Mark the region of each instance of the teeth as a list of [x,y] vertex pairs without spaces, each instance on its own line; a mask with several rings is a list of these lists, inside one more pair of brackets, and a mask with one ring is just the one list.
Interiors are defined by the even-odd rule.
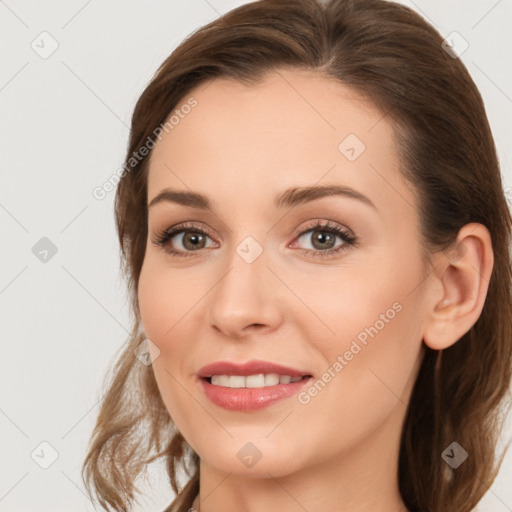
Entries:
[[240,388],[245,387],[245,377],[241,376],[230,376],[229,379],[229,387],[234,388]]
[[[253,375],[245,377],[237,377],[239,378],[243,381],[245,381],[245,387],[250,388],[262,387],[265,386],[265,375],[263,374],[259,374],[257,375]],[[277,378],[277,383],[274,382],[273,385],[277,384],[279,382],[279,378]],[[268,378],[271,375],[267,375]]]
[[233,388],[257,388],[297,382],[303,379],[300,377],[293,377],[286,375],[279,375],[275,373],[269,374],[259,374],[247,376],[225,375],[213,375],[210,382],[214,385]]
[[[264,376],[264,381],[259,387],[276,385],[280,383],[280,376],[277,374],[268,374]],[[250,379],[252,379],[252,376],[248,376],[246,379],[246,383],[247,387],[250,387]],[[262,379],[260,377],[260,384]],[[283,378],[285,377],[287,376],[283,376]]]

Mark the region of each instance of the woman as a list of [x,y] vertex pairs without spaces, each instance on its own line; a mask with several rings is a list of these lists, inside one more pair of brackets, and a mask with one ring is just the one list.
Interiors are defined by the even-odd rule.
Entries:
[[[151,461],[165,456],[172,487],[177,497],[166,511],[279,510],[463,512],[473,510],[491,485],[502,461],[493,459],[502,424],[501,407],[511,379],[512,320],[510,248],[511,224],[492,136],[480,94],[465,67],[434,29],[409,8],[383,0],[317,1],[259,1],[241,6],[190,35],[162,65],[136,104],[124,172],[116,193],[116,220],[133,311],[133,330],[106,393],[84,465],[84,480],[105,509],[126,510],[135,498],[135,479]],[[178,478],[181,468],[189,475],[182,489]]]

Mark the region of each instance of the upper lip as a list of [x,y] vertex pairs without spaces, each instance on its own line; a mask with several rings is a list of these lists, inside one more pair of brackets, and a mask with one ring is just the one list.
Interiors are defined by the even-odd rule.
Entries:
[[287,375],[292,377],[311,376],[311,373],[267,361],[259,360],[253,360],[243,364],[239,364],[227,361],[221,361],[206,365],[199,370],[198,375],[201,378],[208,378],[214,375],[234,375],[245,376],[259,374],[266,374],[275,373],[281,375]]

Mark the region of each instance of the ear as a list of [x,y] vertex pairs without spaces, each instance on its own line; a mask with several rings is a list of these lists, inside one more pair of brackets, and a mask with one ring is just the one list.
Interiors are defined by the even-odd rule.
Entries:
[[428,306],[428,315],[423,335],[423,339],[426,345],[435,350],[440,350],[451,346],[470,330],[477,321],[482,311],[485,301],[494,262],[491,238],[488,230],[484,225],[477,223],[469,223],[462,227],[458,234],[457,239],[451,247],[439,254],[436,265],[431,278],[435,280],[431,285],[431,296]]

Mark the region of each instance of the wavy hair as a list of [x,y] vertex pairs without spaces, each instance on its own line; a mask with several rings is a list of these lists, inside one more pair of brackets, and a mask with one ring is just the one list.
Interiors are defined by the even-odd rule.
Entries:
[[[155,129],[165,123],[178,104],[199,84],[222,76],[251,86],[269,73],[281,69],[312,70],[354,89],[381,111],[392,127],[399,149],[400,171],[418,193],[422,242],[427,254],[451,248],[461,227],[473,221],[485,225],[491,234],[494,264],[482,313],[472,328],[453,345],[441,352],[426,348],[409,403],[401,437],[398,477],[400,494],[411,512],[471,511],[494,482],[506,451],[497,461],[494,455],[508,410],[502,407],[511,381],[512,342],[511,249],[511,214],[505,197],[496,149],[481,95],[463,63],[445,51],[442,36],[416,12],[402,5],[384,0],[263,0],[239,6],[189,35],[162,64],[140,97],[134,109],[124,173],[118,184],[115,199],[115,220],[121,251],[121,267],[129,292],[133,326],[109,377],[104,383],[104,394],[81,474],[90,496],[95,496],[105,510],[128,511],[140,490],[134,484],[149,463],[164,456],[170,483],[176,496],[168,512],[187,512],[199,490],[199,458],[175,427],[160,396],[151,366],[141,365],[133,353],[143,339],[137,294],[147,240],[147,177],[150,152],[141,158],[138,151],[155,139]],[[455,440],[469,453],[468,459],[453,471],[440,455]],[[183,469],[188,480],[182,488],[178,476]]]

